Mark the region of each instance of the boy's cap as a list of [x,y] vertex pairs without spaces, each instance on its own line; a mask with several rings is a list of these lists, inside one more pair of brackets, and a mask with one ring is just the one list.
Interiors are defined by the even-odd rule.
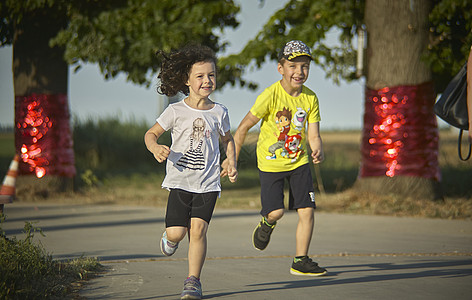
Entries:
[[309,48],[306,44],[301,41],[297,40],[293,40],[287,43],[286,43],[279,55],[279,60],[283,58],[290,60],[300,56],[307,56],[311,59],[313,59],[312,55],[311,57],[311,52]]

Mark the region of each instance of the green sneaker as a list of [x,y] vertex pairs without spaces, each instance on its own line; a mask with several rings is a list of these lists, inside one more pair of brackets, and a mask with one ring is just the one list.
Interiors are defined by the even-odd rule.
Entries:
[[253,243],[254,247],[258,250],[264,250],[267,246],[270,240],[270,237],[272,232],[276,225],[276,224],[271,225],[266,222],[264,217],[263,217],[259,224],[256,227],[253,233]]
[[311,276],[321,276],[327,274],[327,270],[321,267],[319,267],[317,263],[312,261],[308,256],[306,256],[300,259],[294,258],[290,272],[292,275]]

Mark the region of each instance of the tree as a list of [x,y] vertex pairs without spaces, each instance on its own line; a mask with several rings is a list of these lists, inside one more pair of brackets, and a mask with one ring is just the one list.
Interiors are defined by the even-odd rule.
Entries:
[[[431,9],[430,1],[368,1],[365,6],[365,23],[368,37],[365,100],[364,126],[362,141],[360,179],[357,183],[358,188],[377,192],[396,193],[403,191],[410,195],[432,198],[440,197],[438,186],[440,175],[438,157],[439,137],[433,107],[435,96],[431,68],[421,60],[422,51],[427,48],[429,27],[428,16]],[[392,15],[396,16],[395,26],[390,26]]]
[[[291,39],[300,39],[312,47],[316,63],[326,71],[326,76],[337,82],[341,80],[356,80],[356,51],[353,45],[359,33],[367,32],[367,48],[365,52],[366,62],[366,87],[361,169],[356,184],[357,188],[378,193],[394,193],[431,198],[441,197],[437,188],[440,177],[438,162],[438,137],[436,120],[432,109],[437,92],[441,91],[465,61],[472,44],[472,2],[464,0],[396,0],[349,0],[345,1],[327,0],[289,0],[282,10],[277,11],[240,53],[223,58],[223,64],[243,78],[245,69],[251,65],[259,68],[267,59],[274,60],[284,43]],[[327,45],[326,37],[329,32],[339,33],[339,44],[334,46]],[[233,78],[233,83],[247,84],[245,79]]]
[[113,78],[121,72],[127,73],[127,79],[138,84],[149,84],[147,75],[158,70],[161,61],[155,54],[158,49],[167,50],[174,49],[191,42],[204,44],[217,51],[224,50],[225,44],[220,42],[219,36],[226,27],[234,27],[238,25],[235,16],[239,9],[231,0],[184,0],[180,1],[166,0],[155,1],[149,0],[27,0],[8,0],[0,2],[0,46],[13,45],[13,68],[15,100],[15,142],[17,152],[22,154],[21,174],[35,173],[39,177],[49,174],[64,177],[73,177],[75,172],[67,94],[68,78],[68,68],[71,64],[77,71],[83,63],[97,63],[106,78]]
[[[23,150],[24,171],[34,171],[39,175],[49,172],[65,175],[74,174],[71,140],[63,133],[68,131],[67,76],[68,64],[78,69],[85,63],[97,63],[106,78],[111,78],[123,71],[130,81],[147,85],[147,74],[158,69],[160,62],[154,54],[157,49],[170,50],[192,41],[205,44],[217,51],[223,51],[226,45],[220,42],[219,36],[224,28],[238,26],[235,16],[240,9],[230,0],[163,0],[159,1],[143,0],[29,0],[7,0],[0,3],[0,46],[12,44],[14,53],[13,59],[16,121],[17,151]],[[359,31],[368,33],[366,89],[385,96],[393,87],[425,88],[428,92],[423,100],[427,109],[432,108],[435,92],[440,91],[465,60],[472,43],[471,23],[472,15],[472,2],[465,0],[345,0],[289,0],[284,8],[276,12],[239,54],[219,59],[219,78],[220,88],[226,84],[254,87],[257,83],[245,81],[244,73],[248,66],[260,67],[267,60],[275,60],[283,44],[290,39],[300,39],[312,47],[316,63],[324,69],[328,77],[337,82],[357,79],[355,63],[357,51],[353,45]],[[401,145],[411,144],[405,140],[389,136],[393,131],[380,130],[381,136],[370,137],[371,130],[386,124],[372,124],[369,129],[364,122],[363,159],[358,186],[369,189],[379,186],[385,191],[385,182],[396,191],[413,191],[408,187],[415,181],[422,195],[431,195],[438,180],[437,167],[433,166],[425,173],[409,159],[404,163],[396,159]],[[382,175],[366,176],[364,170],[372,161],[371,153],[380,158]],[[432,161],[437,161],[437,153],[428,153],[428,147],[436,147],[432,133],[431,144],[418,143],[417,149],[431,156]],[[55,103],[45,112],[65,116],[61,121],[46,119],[43,103]],[[334,31],[339,34],[339,44],[334,46],[328,44],[325,37]],[[420,125],[421,132],[435,132],[437,125],[428,122]],[[377,97],[366,92],[366,104],[367,112],[373,112],[376,107],[367,105]],[[36,145],[38,140],[45,139],[46,134],[51,138],[46,151]],[[390,16],[409,11],[408,20],[392,20]],[[406,51],[407,37],[416,42],[413,51]],[[385,50],[387,44],[394,50],[376,60],[377,54]],[[394,70],[399,60],[409,61],[402,70]],[[374,25],[377,19],[388,20],[387,26]],[[389,126],[395,114],[381,118]],[[64,166],[59,170],[43,170],[44,166]],[[415,171],[410,174],[402,174],[403,165]],[[26,136],[31,140],[24,148],[21,138]],[[415,115],[401,119],[407,123],[415,120]],[[372,152],[370,147],[381,140],[381,145]],[[57,163],[67,153],[71,159]],[[402,78],[400,72],[416,75]],[[389,94],[386,101],[400,98]],[[428,111],[424,117],[432,119],[432,111]],[[421,85],[432,78],[433,85]],[[376,12],[375,8],[386,7],[383,11]],[[385,146],[393,144],[398,148]],[[391,184],[398,181],[400,186]],[[53,154],[46,158],[45,153]]]

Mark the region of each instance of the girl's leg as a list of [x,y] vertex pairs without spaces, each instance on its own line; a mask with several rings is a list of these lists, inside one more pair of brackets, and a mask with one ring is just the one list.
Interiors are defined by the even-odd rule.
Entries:
[[300,208],[297,210],[299,217],[298,223],[296,231],[296,256],[304,256],[308,255],[308,251],[310,244],[312,236],[314,225],[314,209],[311,207],[307,207],[305,208]]
[[189,268],[189,272],[188,276],[195,276],[196,278],[200,278],[201,271],[205,260],[207,248],[207,235],[208,223],[200,218],[192,218],[189,231],[189,249],[188,254]]
[[187,228],[186,227],[176,226],[171,226],[173,227],[168,227],[166,228],[167,238],[170,242],[177,243],[181,241],[185,236],[187,232]]
[[167,240],[171,242],[176,243],[180,242],[185,236],[188,230],[187,227],[188,221],[189,205],[192,196],[182,190],[176,189],[171,189],[168,197],[165,220],[166,228]]

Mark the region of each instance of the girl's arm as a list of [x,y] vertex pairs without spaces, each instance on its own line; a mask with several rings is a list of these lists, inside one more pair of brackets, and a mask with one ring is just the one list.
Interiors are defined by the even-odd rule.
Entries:
[[166,160],[170,153],[170,150],[168,146],[159,144],[157,142],[159,138],[165,131],[157,121],[145,134],[144,137],[145,144],[147,148],[154,156],[159,163],[161,163]]
[[227,131],[224,136],[221,136],[222,143],[226,153],[227,158],[226,159],[227,163],[224,168],[222,172],[223,173],[228,176],[231,182],[236,182],[238,174],[237,169],[237,164],[234,140],[230,132],[231,131]]
[[307,139],[309,144],[312,151],[311,155],[313,159],[313,163],[316,164],[321,163],[324,159],[324,154],[323,150],[322,141],[319,130],[319,122],[314,122],[316,123],[308,123]]

